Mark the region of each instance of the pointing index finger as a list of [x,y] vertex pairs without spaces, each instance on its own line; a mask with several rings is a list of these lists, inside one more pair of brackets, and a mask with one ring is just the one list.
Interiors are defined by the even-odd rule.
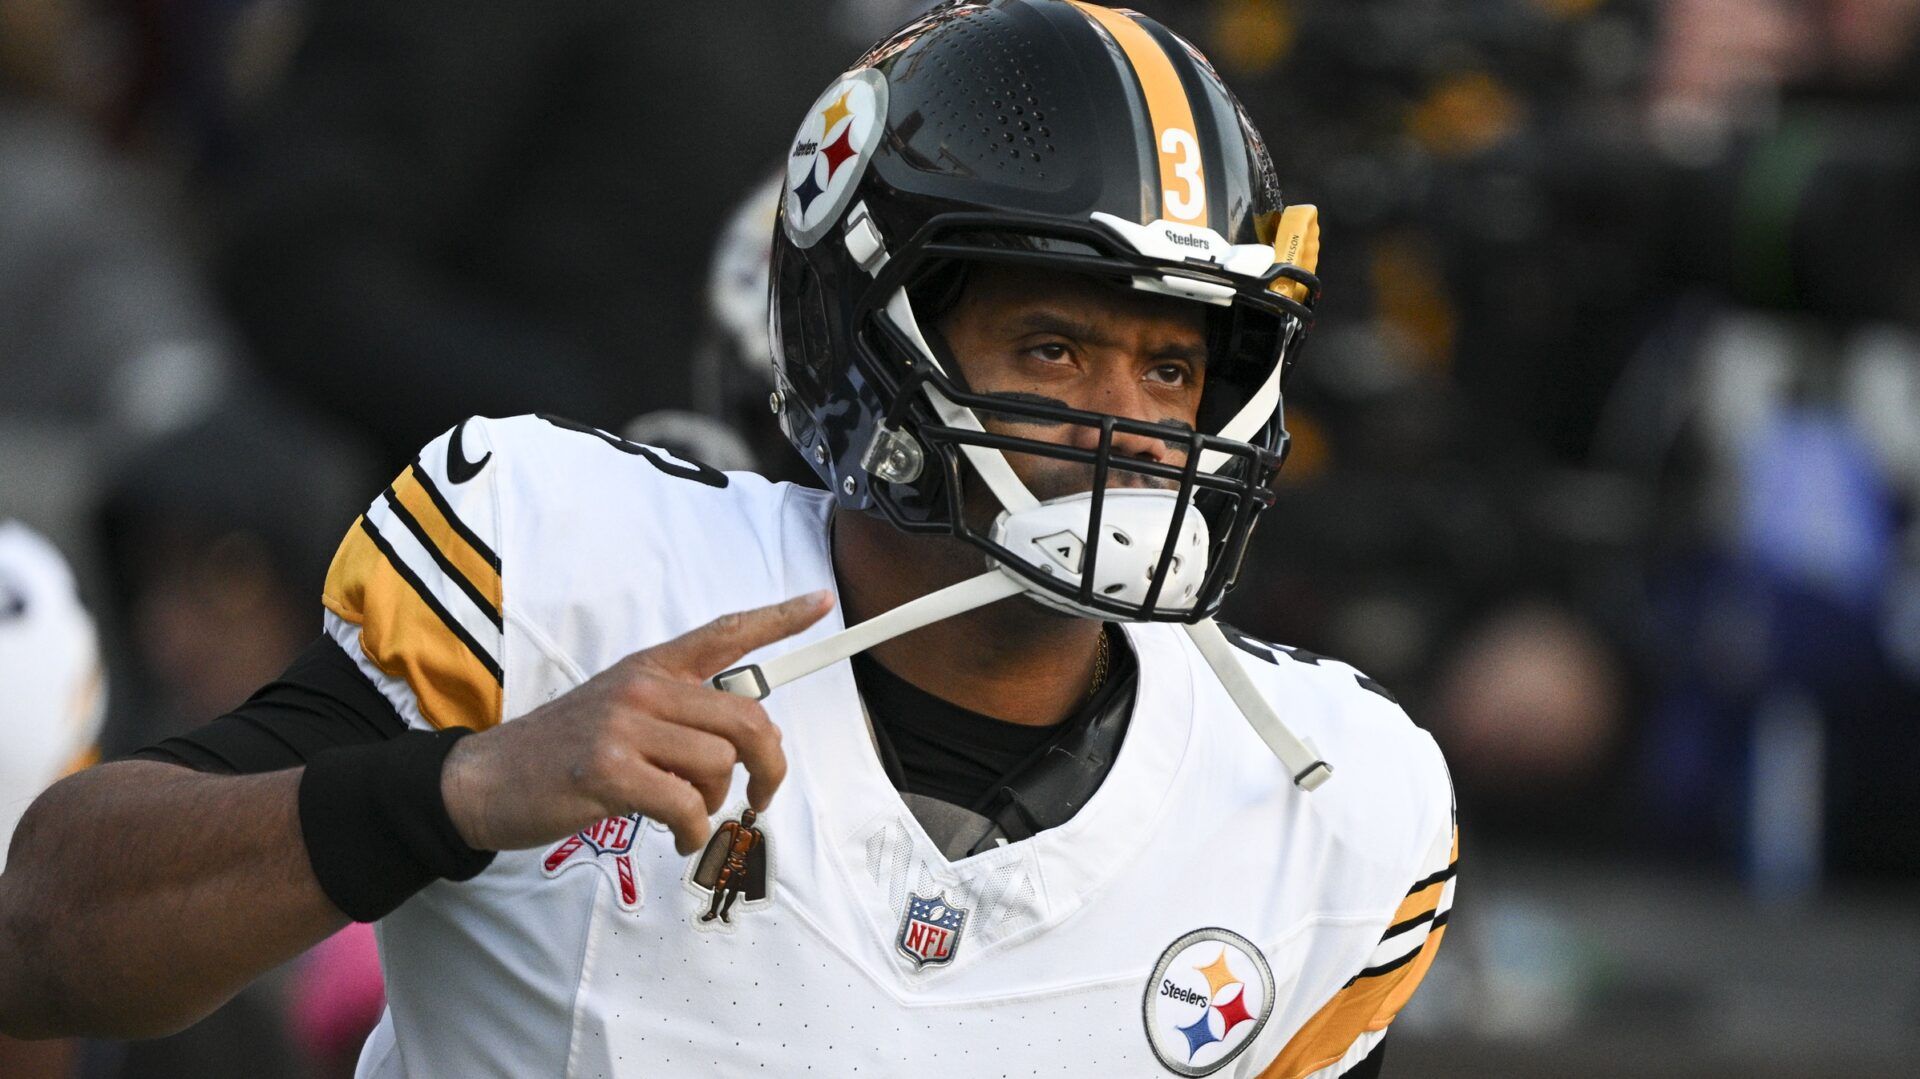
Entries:
[[800,595],[773,605],[728,614],[641,653],[656,668],[689,680],[702,681],[729,667],[750,652],[804,630],[826,614],[833,606],[833,593],[823,590]]

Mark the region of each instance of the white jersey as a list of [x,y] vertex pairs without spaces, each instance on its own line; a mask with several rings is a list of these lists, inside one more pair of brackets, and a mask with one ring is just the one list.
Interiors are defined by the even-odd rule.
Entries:
[[[1286,720],[1336,765],[1335,778],[1311,795],[1297,791],[1181,631],[1148,624],[1125,628],[1140,665],[1133,718],[1110,774],[1080,812],[1061,827],[952,863],[942,856],[890,784],[873,747],[849,666],[844,662],[777,690],[764,704],[782,730],[791,772],[761,827],[770,887],[732,907],[729,921],[700,922],[710,898],[661,825],[619,817],[544,849],[503,853],[473,881],[430,885],[379,925],[390,1006],[359,1061],[361,1079],[435,1076],[908,1075],[1336,1075],[1366,1057],[1433,960],[1451,904],[1455,837],[1449,784],[1438,749],[1379,688],[1342,663],[1246,641],[1246,666]],[[526,417],[469,421],[431,444],[350,532],[327,578],[327,628],[412,725],[486,727],[528,712],[624,657],[730,612],[833,586],[825,494],[699,467],[599,432]],[[837,614],[747,660],[762,660],[842,628]],[[741,775],[722,819],[745,807]]]

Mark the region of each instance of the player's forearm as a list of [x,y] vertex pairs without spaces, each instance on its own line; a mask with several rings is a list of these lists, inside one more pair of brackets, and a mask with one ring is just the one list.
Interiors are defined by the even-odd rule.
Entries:
[[80,1034],[127,1037],[151,1036],[178,1029],[208,1013],[261,973],[303,951],[346,922],[314,880],[301,836],[297,805],[299,769],[254,776],[209,775],[158,762],[132,761],[101,766],[70,778],[42,795],[21,821],[0,886],[0,1032],[29,1037]]

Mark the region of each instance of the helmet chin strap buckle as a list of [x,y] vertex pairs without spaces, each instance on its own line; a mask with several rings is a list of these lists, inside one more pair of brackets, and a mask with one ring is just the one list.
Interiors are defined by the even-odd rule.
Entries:
[[713,687],[730,694],[755,700],[765,699],[773,688],[768,682],[761,667],[757,663],[730,669],[714,676],[711,681]]

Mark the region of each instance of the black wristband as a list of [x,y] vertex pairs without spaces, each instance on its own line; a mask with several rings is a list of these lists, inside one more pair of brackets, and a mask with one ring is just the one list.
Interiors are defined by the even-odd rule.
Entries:
[[468,880],[491,864],[495,852],[474,850],[464,842],[447,813],[441,790],[441,766],[455,742],[473,731],[457,727],[435,732],[412,730],[380,743],[332,748],[316,754],[307,765],[298,791],[298,812],[309,861],[323,892],[343,912],[360,923],[378,920],[435,879]]

